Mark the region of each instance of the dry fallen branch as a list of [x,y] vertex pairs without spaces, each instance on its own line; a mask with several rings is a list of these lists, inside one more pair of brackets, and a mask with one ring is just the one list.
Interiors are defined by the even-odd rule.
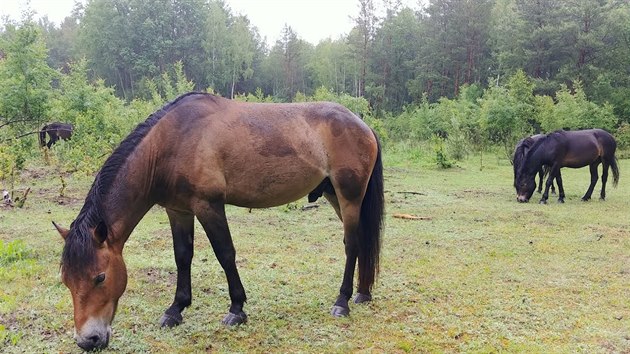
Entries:
[[392,215],[395,218],[410,220],[432,220],[432,217],[422,216],[418,216],[409,214],[405,214],[397,213]]
[[422,192],[408,191],[400,191],[396,193],[405,194],[419,195],[426,196],[427,194]]
[[301,210],[304,211],[311,209],[318,208],[319,208],[319,205],[317,204],[308,204],[303,206],[302,205]]

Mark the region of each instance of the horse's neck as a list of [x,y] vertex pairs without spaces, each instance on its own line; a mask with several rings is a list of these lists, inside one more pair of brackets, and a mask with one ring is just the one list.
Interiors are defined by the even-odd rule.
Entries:
[[527,159],[529,170],[533,171],[535,172],[539,170],[541,166],[547,164],[548,157],[546,153],[545,149],[541,148],[539,145],[535,150],[531,151]]
[[154,203],[149,197],[151,194],[151,183],[137,177],[144,175],[142,168],[144,163],[140,162],[135,164],[132,158],[120,170],[113,182],[111,187],[104,197],[102,204],[103,210],[106,215],[107,221],[114,237],[116,241],[124,243],[145,214],[150,210]]

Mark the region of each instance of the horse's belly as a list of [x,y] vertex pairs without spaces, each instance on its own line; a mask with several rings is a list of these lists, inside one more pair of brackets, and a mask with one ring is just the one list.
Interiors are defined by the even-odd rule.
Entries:
[[288,169],[277,169],[266,173],[261,171],[257,174],[253,174],[247,177],[243,176],[235,181],[228,181],[226,188],[226,203],[233,205],[252,208],[260,208],[278,206],[292,202],[304,196],[309,193],[318,186],[325,177],[323,173],[319,171],[301,171]]
[[575,168],[581,168],[589,165],[598,160],[599,157],[596,150],[593,150],[593,152],[587,153],[581,155],[573,154],[568,154],[562,163],[562,167]]

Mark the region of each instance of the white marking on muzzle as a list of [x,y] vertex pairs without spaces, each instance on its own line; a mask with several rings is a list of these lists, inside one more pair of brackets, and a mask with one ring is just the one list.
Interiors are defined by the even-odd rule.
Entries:
[[74,338],[77,344],[83,343],[87,343],[92,342],[91,338],[97,335],[100,340],[96,343],[99,347],[106,346],[108,343],[111,336],[111,325],[106,321],[102,319],[98,318],[90,318],[83,326],[79,332],[75,327]]

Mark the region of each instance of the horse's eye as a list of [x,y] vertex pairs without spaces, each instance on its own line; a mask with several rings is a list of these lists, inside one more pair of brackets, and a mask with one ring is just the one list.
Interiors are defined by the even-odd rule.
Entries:
[[98,285],[105,281],[105,273],[101,273],[97,275],[94,280],[95,284]]

